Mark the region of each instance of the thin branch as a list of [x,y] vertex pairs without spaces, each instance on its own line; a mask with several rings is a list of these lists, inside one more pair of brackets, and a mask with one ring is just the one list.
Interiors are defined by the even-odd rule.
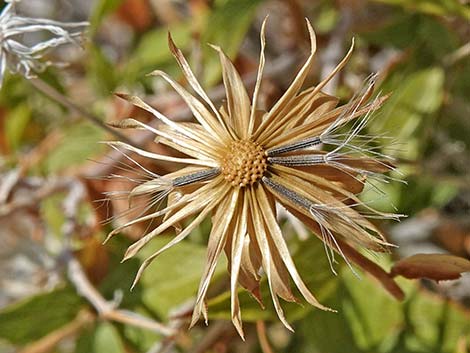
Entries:
[[[5,204],[9,197],[11,192],[13,189],[17,184],[21,175],[21,171],[19,167],[8,172],[1,176],[0,193],[0,205]],[[1,212],[0,210],[0,214],[1,216]]]
[[225,321],[217,321],[210,326],[206,331],[206,333],[196,346],[191,349],[188,353],[203,353],[208,351],[220,338],[222,336],[228,332],[234,332],[232,325]]
[[161,341],[156,342],[147,352],[148,353],[167,353],[172,352],[174,347],[176,343],[175,337],[169,337]]
[[19,156],[19,174],[22,176],[26,176],[29,169],[36,166],[47,157],[51,151],[55,149],[64,138],[64,133],[60,130],[53,130],[44,137],[39,143],[35,145],[26,153]]
[[30,207],[35,207],[40,201],[49,196],[55,193],[63,191],[67,189],[69,181],[61,179],[54,179],[50,181],[46,182],[42,185],[33,193],[29,197],[19,198],[12,201],[6,204],[0,204],[0,218],[5,217],[18,210]]
[[85,272],[79,261],[74,257],[70,247],[72,237],[77,226],[76,221],[79,206],[84,197],[86,191],[82,183],[76,181],[70,184],[69,192],[63,203],[63,209],[66,219],[62,227],[62,231],[64,238],[65,249],[64,249],[67,266],[67,270],[69,279],[75,287],[78,293],[88,301],[103,319],[114,321],[146,329],[167,336],[175,335],[175,331],[151,319],[134,312],[128,310],[116,309],[117,304],[106,300],[92,284],[87,277]]
[[[169,317],[169,325],[174,331],[179,333],[179,335],[183,335],[185,333],[181,330],[187,324],[187,320],[189,316],[192,312],[194,305],[193,301],[191,300],[184,303],[172,310],[171,311]],[[179,336],[177,335],[167,337],[160,341],[155,343],[146,353],[165,353],[174,352],[173,348],[177,345]]]
[[35,342],[28,345],[24,348],[17,353],[45,353],[50,352],[61,342],[80,333],[84,328],[94,320],[94,315],[87,311],[80,311],[77,316],[73,321],[66,325],[52,332]]
[[470,55],[470,42],[467,42],[467,43],[460,47],[456,50],[451,53],[446,55],[443,60],[443,62],[446,66],[450,66]]
[[111,134],[120,140],[132,145],[136,144],[124,135],[107,125],[97,117],[91,113],[72,102],[70,99],[58,91],[40,78],[32,78],[28,80],[35,88],[56,102],[79,115],[85,118],[95,125]]
[[175,335],[175,331],[151,319],[131,311],[119,309],[115,309],[116,303],[107,301],[102,296],[91,283],[88,279],[80,263],[75,258],[71,257],[68,260],[68,277],[75,287],[78,293],[86,299],[94,308],[103,319],[114,321],[146,329],[167,336]]

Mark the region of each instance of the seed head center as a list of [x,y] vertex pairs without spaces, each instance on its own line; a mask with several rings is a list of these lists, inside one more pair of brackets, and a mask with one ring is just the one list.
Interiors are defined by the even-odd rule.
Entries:
[[226,153],[221,162],[221,172],[225,179],[234,186],[240,187],[244,187],[248,185],[252,185],[260,180],[267,168],[267,161],[265,152],[260,145],[255,142],[248,140],[239,140],[237,141],[232,141],[227,147]]

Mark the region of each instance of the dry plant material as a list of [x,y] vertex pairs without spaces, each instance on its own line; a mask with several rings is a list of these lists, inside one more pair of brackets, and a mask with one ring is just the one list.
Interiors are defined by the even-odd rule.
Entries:
[[452,280],[460,278],[462,273],[466,272],[470,272],[470,261],[464,258],[445,254],[417,254],[401,260],[394,264],[391,273],[394,277],[399,275],[409,279],[425,278],[437,281],[448,280]]
[[[399,297],[403,294],[387,273],[354,250],[359,249],[383,253],[391,247],[377,227],[369,221],[369,217],[395,219],[397,215],[377,212],[361,202],[356,195],[363,190],[366,179],[378,179],[394,168],[387,158],[369,144],[375,138],[360,134],[372,114],[381,104],[384,98],[371,99],[374,85],[374,76],[369,80],[363,89],[347,104],[337,107],[338,98],[323,93],[322,89],[343,67],[351,56],[353,46],[331,74],[316,86],[301,91],[303,84],[312,66],[317,40],[311,25],[307,22],[311,48],[310,55],[287,90],[268,112],[258,110],[258,100],[265,62],[265,20],[261,30],[261,51],[256,84],[251,100],[235,67],[219,47],[213,46],[220,58],[227,103],[217,109],[195,77],[182,53],[169,36],[170,49],[195,94],[190,93],[180,84],[161,71],[154,71],[152,75],[161,77],[173,87],[189,106],[197,122],[191,123],[174,122],[137,97],[123,94],[118,95],[154,115],[162,124],[154,127],[131,118],[115,123],[116,127],[145,129],[156,134],[156,141],[185,154],[184,158],[152,153],[118,141],[107,143],[113,148],[159,161],[167,161],[183,165],[180,170],[162,176],[142,167],[139,171],[143,180],[135,180],[138,186],[123,195],[132,201],[142,196],[152,196],[152,202],[145,206],[147,210],[166,199],[166,206],[137,218],[113,230],[107,239],[134,224],[163,217],[159,225],[129,247],[123,259],[134,257],[151,239],[174,226],[178,233],[171,241],[144,261],[136,277],[136,282],[151,262],[167,249],[183,240],[207,217],[212,217],[212,227],[208,241],[206,262],[196,299],[191,326],[198,322],[201,315],[207,320],[207,310],[204,301],[220,255],[225,252],[229,263],[232,322],[243,338],[242,324],[237,287],[242,286],[260,301],[259,281],[262,273],[266,276],[277,315],[286,327],[292,330],[286,319],[279,300],[297,301],[290,285],[291,280],[308,303],[323,310],[331,310],[318,302],[299,275],[276,217],[276,204],[282,205],[293,213],[306,218],[323,243],[333,272],[336,252],[349,264],[348,255],[364,269],[369,270]],[[345,132],[347,122],[351,127]]]
[[148,0],[125,0],[119,7],[117,11],[119,18],[130,26],[134,29],[139,32],[143,32],[151,26],[153,21],[153,16],[151,6]]
[[[28,78],[35,77],[35,74],[42,71],[49,66],[54,65],[63,65],[63,63],[52,62],[43,59],[46,53],[52,49],[65,44],[73,44],[78,45],[84,29],[88,26],[88,22],[62,22],[39,18],[33,18],[27,17],[17,14],[15,3],[17,0],[6,4],[0,15],[0,88],[1,88],[6,69],[13,73],[18,73]],[[30,34],[41,34],[47,33],[50,38],[37,43],[31,44],[24,40],[23,36]]]

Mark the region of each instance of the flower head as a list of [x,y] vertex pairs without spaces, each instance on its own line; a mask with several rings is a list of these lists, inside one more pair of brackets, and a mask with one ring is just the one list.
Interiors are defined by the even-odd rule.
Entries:
[[[145,260],[136,276],[136,282],[146,267],[165,250],[185,239],[207,216],[212,218],[212,228],[209,236],[206,263],[197,296],[191,325],[195,325],[201,314],[208,320],[204,300],[219,257],[224,251],[229,263],[232,320],[239,333],[243,335],[237,288],[242,286],[260,300],[259,285],[261,273],[266,275],[274,305],[280,320],[289,328],[279,300],[297,301],[289,285],[290,278],[308,303],[322,309],[327,309],[316,300],[299,275],[276,217],[276,205],[281,205],[309,226],[325,245],[329,259],[333,264],[335,251],[346,259],[354,247],[383,252],[390,246],[381,233],[368,219],[369,215],[394,218],[392,215],[375,212],[359,200],[356,194],[362,191],[366,178],[374,178],[394,168],[383,155],[368,145],[370,137],[360,135],[371,113],[379,107],[383,99],[370,99],[374,84],[372,78],[361,93],[345,105],[337,107],[338,99],[322,92],[322,88],[348,62],[353,47],[328,77],[315,86],[302,91],[301,88],[312,65],[316,47],[315,33],[307,20],[311,44],[310,55],[287,90],[268,112],[258,110],[258,100],[265,61],[265,20],[261,32],[261,52],[256,84],[251,100],[235,67],[219,47],[213,46],[220,57],[227,102],[218,110],[196,79],[182,53],[169,37],[169,46],[195,95],[190,93],[178,83],[161,71],[152,72],[171,85],[188,105],[197,122],[191,123],[174,122],[135,96],[119,95],[137,106],[153,114],[161,123],[156,128],[130,118],[115,125],[124,128],[141,128],[154,132],[159,142],[186,154],[188,158],[177,158],[149,152],[121,142],[108,142],[112,147],[160,161],[170,161],[184,166],[178,171],[161,176],[144,169],[150,179],[136,186],[128,195],[130,199],[144,195],[152,197],[154,202],[166,199],[166,206],[152,213],[141,216],[115,229],[108,238],[134,224],[163,216],[159,225],[128,248],[124,259],[132,258],[141,248],[155,237],[171,227],[180,227],[178,233],[169,243]],[[352,129],[343,134],[345,124],[352,121]],[[180,222],[188,220],[187,225],[181,229]]]
[[[15,3],[11,2],[6,5],[0,15],[0,88],[7,68],[14,73],[19,73],[28,78],[34,76],[34,73],[42,71],[53,63],[49,61],[43,61],[41,60],[47,51],[52,48],[68,43],[77,44],[77,38],[79,38],[84,27],[88,25],[88,22],[67,23],[55,21],[47,19],[24,17],[17,14],[15,10]],[[27,33],[47,32],[49,38],[33,45],[29,45],[24,42],[22,37]]]

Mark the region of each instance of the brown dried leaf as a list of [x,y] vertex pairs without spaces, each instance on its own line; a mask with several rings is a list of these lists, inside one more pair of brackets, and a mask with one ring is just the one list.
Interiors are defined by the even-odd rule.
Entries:
[[93,284],[98,284],[105,278],[108,273],[109,265],[109,259],[108,248],[102,246],[102,240],[95,236],[91,236],[84,239],[84,246],[76,254],[86,272],[88,277]]
[[122,21],[126,23],[130,26],[135,30],[139,32],[143,32],[147,29],[152,25],[153,19],[152,12],[150,4],[147,0],[125,0],[119,7],[117,11],[117,15]]
[[409,279],[424,278],[432,279],[436,281],[457,279],[461,277],[461,273],[470,272],[470,261],[464,258],[451,255],[441,254],[417,254],[398,261],[392,268],[391,273],[394,277],[400,275]]

